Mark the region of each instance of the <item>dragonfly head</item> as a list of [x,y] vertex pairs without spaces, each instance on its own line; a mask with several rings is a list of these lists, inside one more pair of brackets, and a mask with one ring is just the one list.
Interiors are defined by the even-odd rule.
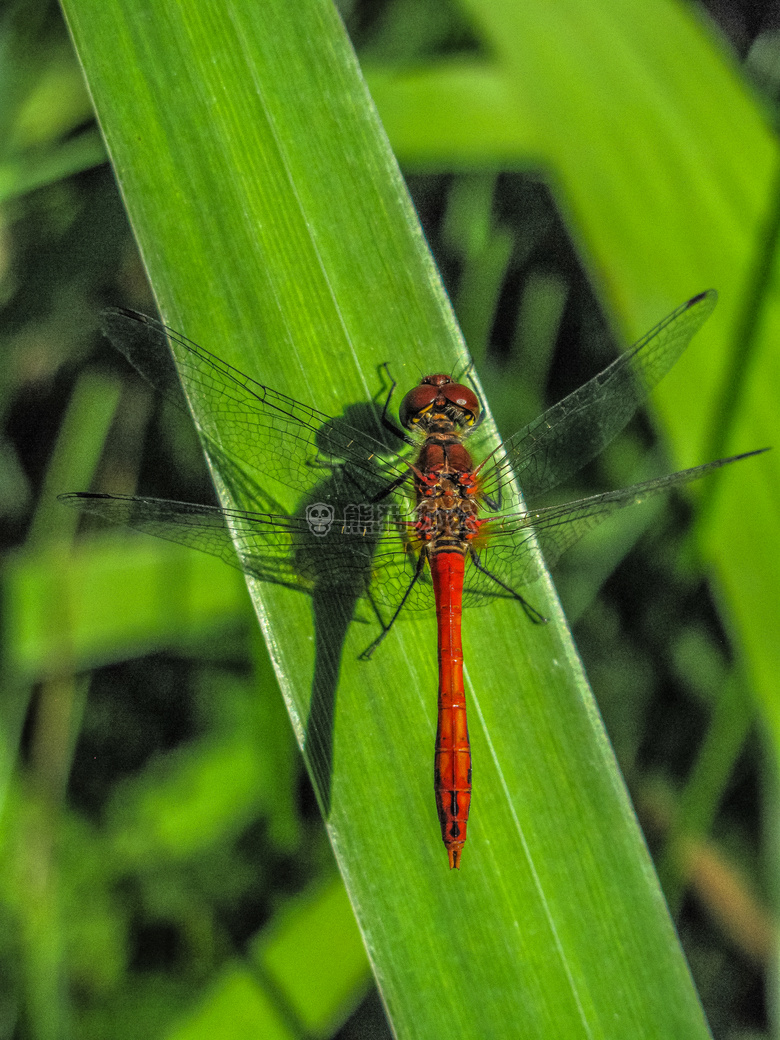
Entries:
[[419,385],[406,394],[401,403],[399,410],[399,418],[404,428],[429,430],[442,422],[462,428],[473,426],[479,417],[480,405],[476,394],[467,386],[455,382],[446,374],[432,374],[424,378]]

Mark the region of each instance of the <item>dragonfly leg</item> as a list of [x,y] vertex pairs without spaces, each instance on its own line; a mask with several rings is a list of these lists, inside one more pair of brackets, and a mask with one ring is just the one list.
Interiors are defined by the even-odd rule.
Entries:
[[[498,513],[503,511],[503,484],[499,484],[495,497],[484,492],[481,492],[482,500],[487,507],[491,512]],[[483,466],[481,464],[477,470],[477,474],[482,470]]]
[[389,417],[387,413],[393,396],[397,386],[397,382],[390,372],[389,366],[389,362],[384,362],[381,367],[385,368],[388,377],[391,381],[391,386],[382,411],[381,420],[383,426],[389,431],[393,433],[405,443],[412,446],[416,446],[416,442],[408,436],[406,432],[394,423]]
[[499,495],[497,499],[482,493],[482,499],[484,503],[491,512],[497,513],[501,511],[501,499],[500,488],[499,491]]
[[488,569],[482,565],[476,552],[472,547],[470,550],[470,555],[472,562],[477,569],[488,577],[512,596],[516,600],[519,602],[530,621],[536,624],[547,624],[549,619],[543,615],[522,596],[499,578]]
[[388,497],[398,488],[408,481],[411,475],[412,471],[410,470],[396,478],[378,493],[369,499],[372,504],[377,503]]
[[473,372],[475,368],[475,363],[472,358],[462,373],[457,380],[460,384],[465,379],[470,383],[479,404],[478,417],[476,421],[469,432],[470,436],[484,421],[487,414],[480,391],[473,377]]
[[414,575],[403,595],[389,622],[384,624],[374,604],[374,608],[382,628],[380,635],[359,655],[359,659],[368,660],[390,631],[401,612],[414,587],[423,573],[426,557],[426,553],[423,548],[418,557]]

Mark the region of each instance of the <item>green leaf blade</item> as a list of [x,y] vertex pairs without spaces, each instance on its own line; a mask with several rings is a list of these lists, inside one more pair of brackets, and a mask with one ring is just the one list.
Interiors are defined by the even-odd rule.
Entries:
[[[476,783],[470,834],[461,872],[449,872],[435,813],[432,778],[436,685],[435,627],[430,617],[404,619],[369,664],[357,659],[375,631],[358,622],[342,633],[338,618],[313,617],[312,602],[290,590],[269,586],[252,590],[296,732],[318,783],[333,846],[397,1036],[469,1036],[706,1037],[707,1029],[584,677],[549,588],[540,583],[529,595],[556,623],[532,629],[516,605],[495,605],[468,615],[465,635]],[[139,11],[138,3],[67,0],[66,8],[161,309],[168,322],[251,375],[333,413],[379,394],[378,365],[389,359],[402,386],[413,385],[422,370],[450,370],[462,357],[462,342],[336,15],[327,3],[309,0],[289,8],[201,3],[195,11],[165,0]],[[193,411],[203,406],[196,387],[189,387]]]

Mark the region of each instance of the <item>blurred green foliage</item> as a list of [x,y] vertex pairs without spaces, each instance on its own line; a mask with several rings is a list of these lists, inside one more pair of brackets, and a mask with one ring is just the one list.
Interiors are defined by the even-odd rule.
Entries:
[[[55,491],[90,487],[204,501],[211,493],[192,431],[137,383],[95,333],[103,305],[152,306],[112,177],[105,165],[76,62],[54,5],[31,1],[8,6],[0,22],[4,108],[0,167],[3,373],[0,389],[0,511],[6,556],[3,572],[3,695],[0,720],[0,1037],[133,1036],[387,1036],[362,949],[300,762],[267,655],[252,631],[248,600],[238,575],[165,544],[139,544],[119,532],[91,539],[71,554],[75,517],[51,506]],[[691,509],[681,500],[628,519],[618,531],[601,532],[560,567],[560,586],[623,773],[635,798],[715,1036],[771,1035],[764,998],[774,943],[773,885],[777,848],[759,810],[760,787],[776,788],[756,738],[749,672],[687,538]],[[438,164],[422,149],[408,183],[500,427],[505,435],[601,367],[615,349],[585,265],[582,226],[569,227],[544,174],[489,152]],[[388,96],[387,71],[422,78],[448,55],[467,61],[490,50],[462,6],[423,0],[356,3],[341,8],[381,96]],[[649,450],[663,468],[664,450],[647,418],[581,477],[578,494],[642,478]],[[771,91],[772,39],[765,33],[753,42],[753,69]]]

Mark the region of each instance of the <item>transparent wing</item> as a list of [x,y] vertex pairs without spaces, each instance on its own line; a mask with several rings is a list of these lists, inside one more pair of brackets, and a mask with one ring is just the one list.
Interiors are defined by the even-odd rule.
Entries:
[[[170,342],[188,384],[196,384],[219,419],[202,427],[212,453],[222,454],[227,473],[235,458],[236,473],[231,474],[241,501],[250,506],[263,499],[261,490],[243,469],[243,461],[305,495],[304,504],[329,504],[334,516],[326,532],[314,530],[306,508],[295,514],[233,510],[154,499],[78,494],[62,496],[64,501],[106,520],[205,551],[257,578],[313,593],[319,586],[350,600],[366,595],[374,605],[395,609],[414,577],[420,545],[416,540],[405,462],[383,459],[388,446],[356,426],[328,416],[265,387],[150,318],[130,312],[111,311],[105,316],[106,333],[158,391],[178,404],[183,404],[178,374],[167,346]],[[605,371],[510,440],[494,458],[483,487],[492,498],[514,464],[526,491],[545,491],[589,460],[623,427],[647,393],[674,362],[715,305],[715,293],[705,293],[687,303]],[[586,531],[617,510],[699,478],[721,466],[747,456],[736,456],[620,490],[565,504],[486,518],[475,546],[481,567],[468,567],[463,602],[477,604],[513,595],[541,575],[537,542],[549,566]],[[413,609],[433,607],[430,579],[427,569],[406,602]],[[393,494],[379,500],[376,492],[395,484]]]
[[308,491],[323,468],[339,469],[352,491],[369,497],[405,472],[405,466],[396,459],[400,444],[389,445],[374,434],[382,434],[371,406],[364,406],[361,426],[353,426],[262,385],[178,333],[147,316],[132,311],[108,310],[103,315],[103,332],[154,388],[178,406],[186,408],[172,351],[186,386],[197,387],[198,395],[208,403],[207,414],[198,420],[199,428],[207,440],[242,463],[299,492]]
[[552,489],[598,455],[627,424],[653,388],[681,356],[688,343],[712,312],[717,302],[717,292],[710,290],[696,296],[680,307],[604,370],[505,442],[480,466],[483,494],[492,501],[500,504],[502,489],[516,476],[525,497],[531,498]]
[[61,501],[106,521],[203,551],[256,578],[311,592],[321,583],[336,591],[343,587],[352,596],[365,594],[372,572],[372,558],[377,539],[360,535],[356,528],[351,534],[343,532],[339,524],[332,524],[322,536],[316,534],[305,516],[281,515],[235,510],[223,510],[216,507],[152,498],[76,493],[59,496]]
[[[389,514],[382,518],[336,513],[324,536],[314,533],[308,516],[282,515],[236,510],[149,498],[76,493],[59,496],[63,502],[106,520],[209,553],[256,578],[311,593],[321,586],[332,595],[353,601],[362,596],[391,611],[399,604],[415,573],[419,544],[415,541],[414,524]],[[538,544],[549,567],[584,534],[614,512],[700,478],[725,465],[762,453],[763,449],[711,463],[607,493],[533,511],[498,516],[484,520],[474,547],[483,569],[467,566],[464,588],[464,605],[480,605],[496,598],[509,598],[540,577],[543,565],[534,546]],[[407,609],[426,610],[434,607],[430,578],[427,568],[406,601]]]
[[[482,565],[501,582],[517,592],[541,576],[542,566],[537,554],[531,551],[533,533],[548,567],[554,565],[561,555],[588,531],[617,511],[701,478],[728,464],[760,454],[767,449],[761,449],[699,466],[625,488],[570,502],[530,511],[488,518],[483,523],[476,548]],[[468,573],[466,591],[473,596],[487,593],[495,595],[488,576],[473,568]]]
[[[236,510],[151,498],[84,493],[72,493],[59,496],[61,502],[105,521],[208,553],[261,581],[268,581],[311,594],[321,587],[331,596],[352,601],[366,596],[375,606],[395,610],[414,576],[418,552],[413,523],[397,519],[390,513],[382,517],[373,511],[370,516],[334,511],[333,521],[322,536],[314,533],[308,517]],[[407,600],[409,610],[426,610],[434,607],[428,574]]]

